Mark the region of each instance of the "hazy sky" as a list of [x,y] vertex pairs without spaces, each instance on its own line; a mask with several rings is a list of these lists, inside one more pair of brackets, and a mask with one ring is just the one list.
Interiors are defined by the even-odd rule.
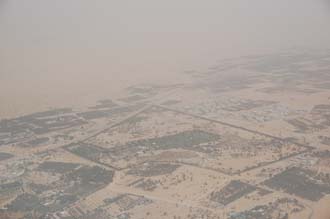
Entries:
[[328,0],[178,0],[140,0],[136,1],[120,0],[98,0],[94,1],[86,0],[0,0],[0,104],[13,108],[24,105],[22,99],[36,101],[35,106],[42,102],[49,106],[65,97],[75,99],[88,96],[98,98],[112,92],[112,88],[142,81],[173,80],[178,72],[209,65],[221,58],[273,51],[279,51],[293,47],[312,48],[330,48],[330,5]]

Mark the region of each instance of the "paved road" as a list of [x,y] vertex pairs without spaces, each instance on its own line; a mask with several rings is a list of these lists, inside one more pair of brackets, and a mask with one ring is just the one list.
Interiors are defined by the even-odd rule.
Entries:
[[240,126],[217,120],[193,114],[175,109],[169,108],[162,105],[154,105],[157,107],[161,108],[178,113],[201,119],[212,122],[224,125],[230,127],[246,131],[252,133],[264,136],[282,141],[291,142],[289,143],[295,144],[299,146],[304,147],[309,149],[313,149],[315,148],[309,145],[305,145],[297,142],[295,142],[289,139],[286,139],[282,138],[272,135],[258,131],[250,129]]

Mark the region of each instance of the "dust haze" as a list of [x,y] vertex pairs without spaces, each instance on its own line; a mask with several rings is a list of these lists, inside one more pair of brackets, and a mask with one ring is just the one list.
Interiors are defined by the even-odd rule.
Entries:
[[121,88],[133,83],[154,81],[158,83],[164,80],[171,81],[177,80],[180,73],[186,70],[203,68],[223,58],[274,51],[295,47],[312,48],[323,48],[329,45],[329,12],[324,5],[324,1],[283,1],[264,1],[258,0],[253,2],[239,1],[210,1],[206,2],[174,1],[141,1],[137,2],[119,1],[100,1],[93,3],[86,1],[16,1],[2,0],[0,20],[0,55],[1,99],[4,106],[0,112],[4,117],[13,116],[60,105],[66,105],[71,103],[80,104],[103,98]]
[[63,219],[122,218],[204,218],[251,219],[255,218],[296,219],[329,218],[330,186],[330,0],[236,0],[198,1],[178,0],[156,1],[70,0],[62,1],[40,0],[21,1],[15,0],[0,0],[0,218]]

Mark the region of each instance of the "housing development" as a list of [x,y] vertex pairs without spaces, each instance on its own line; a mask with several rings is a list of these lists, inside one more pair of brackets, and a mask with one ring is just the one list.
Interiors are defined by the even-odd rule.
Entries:
[[0,121],[0,219],[134,219],[153,218],[190,219],[305,219],[317,218],[321,208],[328,208],[330,201],[330,51],[315,51],[303,52],[291,51],[283,53],[244,57],[223,60],[203,71],[189,70],[184,73],[188,82],[171,84],[139,84],[130,87],[119,97],[106,99],[84,109],[67,108],[55,109]]

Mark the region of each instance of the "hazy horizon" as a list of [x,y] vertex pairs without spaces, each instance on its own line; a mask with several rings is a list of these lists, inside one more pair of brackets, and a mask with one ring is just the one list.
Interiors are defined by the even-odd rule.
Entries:
[[[250,2],[241,0],[227,1],[154,1],[145,0],[136,2],[122,1],[50,1],[44,0],[22,1],[0,0],[0,97],[3,105],[0,117],[14,116],[25,111],[29,112],[47,107],[68,104],[77,98],[95,100],[103,97],[106,91],[110,94],[128,85],[143,82],[151,82],[174,81],[184,70],[197,70],[205,68],[223,58],[280,51],[284,49],[297,48],[319,49],[330,48],[330,8],[327,0],[310,1],[292,0],[267,1],[257,0]],[[27,98],[31,103],[26,102]]]
[[330,219],[330,0],[215,0],[203,1],[171,0],[162,1],[148,0],[130,1],[96,0],[0,0],[0,219],[168,219]]

